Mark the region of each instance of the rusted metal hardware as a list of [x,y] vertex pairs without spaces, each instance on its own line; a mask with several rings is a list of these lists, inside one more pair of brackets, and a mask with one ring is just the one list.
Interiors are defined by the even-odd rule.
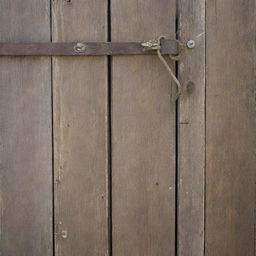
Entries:
[[148,55],[157,54],[156,50],[160,50],[162,55],[171,55],[175,56],[179,54],[179,43],[175,40],[165,39],[161,39],[161,46],[159,46],[158,40],[152,40],[148,42],[89,42],[67,43],[0,43],[0,56],[92,56],[115,55]]
[[[182,86],[171,67],[166,60],[163,55],[161,49],[162,51],[162,43],[165,38],[164,36],[160,36],[159,38],[155,40],[151,40],[147,42],[140,44],[147,50],[156,50],[157,54],[157,55],[164,66],[168,72],[172,80],[175,84],[177,89],[177,92],[175,98],[176,101],[179,97],[182,91]],[[170,56],[172,56],[171,54]]]
[[164,55],[168,55],[174,57],[179,55],[179,43],[175,40],[166,39],[162,36],[157,39],[144,42],[89,42],[85,43],[81,42],[75,43],[0,43],[0,56],[93,56],[116,55],[150,55],[154,54],[158,56],[161,61],[164,65],[177,87],[177,95],[175,98],[176,100],[179,96],[182,88],[180,83],[169,65],[163,56]]
[[144,49],[147,50],[161,50],[161,48],[162,40],[165,40],[160,38],[159,39],[153,40],[151,40],[147,42],[141,44]]
[[73,49],[78,53],[81,53],[85,52],[86,49],[86,45],[83,43],[77,43],[74,47]]

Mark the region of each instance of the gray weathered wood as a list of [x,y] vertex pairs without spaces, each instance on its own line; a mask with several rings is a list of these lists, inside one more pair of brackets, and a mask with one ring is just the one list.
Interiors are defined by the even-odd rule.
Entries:
[[256,156],[255,152],[256,144],[256,103],[255,99],[256,91],[256,74],[255,69],[256,61],[255,38],[256,34],[255,29],[255,0],[246,1],[238,0],[207,0],[207,7],[207,84],[207,113],[206,117],[207,123],[206,137],[207,145],[206,161],[207,171],[206,176],[207,180],[206,203],[206,256],[228,255],[237,256],[255,256],[255,180]]
[[[0,55],[3,56],[15,55],[30,56],[42,55],[49,56],[53,55],[56,56],[84,56],[119,55],[149,55],[156,54],[156,50],[148,50],[143,47],[141,42],[119,42],[82,42],[85,47],[84,51],[76,51],[76,46],[81,43],[74,42],[70,42],[64,43],[52,42],[54,43],[0,43]],[[166,39],[161,39],[161,53],[166,54],[177,55],[179,50],[178,43],[176,40]]]
[[[139,256],[143,255],[152,256],[173,256],[175,251],[175,103],[171,99],[171,81],[169,75],[158,58],[149,56],[133,57],[114,57],[112,68],[112,180],[112,210],[113,232],[113,256]],[[168,38],[173,38],[175,34],[175,12],[176,6],[174,0],[145,0],[141,1],[133,0],[112,0],[112,41],[147,40],[164,35]]]
[[[55,207],[56,255],[67,256],[73,255],[80,256],[88,255],[93,256],[108,255],[108,186],[107,135],[108,108],[107,103],[108,88],[107,83],[107,57],[53,57],[54,118],[55,186]],[[107,41],[107,1],[95,0],[76,0],[71,2],[63,1],[53,1],[53,42],[64,42],[83,41],[89,40],[96,41]],[[61,232],[64,232],[62,237]]]
[[[46,57],[15,58],[1,57],[0,62],[0,255],[7,256],[20,255],[33,256],[52,256],[52,174],[51,115],[51,85],[50,58]],[[37,42],[48,42],[50,38],[50,5],[48,0],[26,0],[22,1],[12,0],[2,0],[0,4],[0,27],[1,41],[22,42],[26,41]]]
[[179,184],[178,189],[178,256],[204,256],[204,191],[205,157],[205,0],[179,0],[179,38],[181,42],[185,43],[189,40],[194,40],[196,44],[195,49],[182,48],[179,66],[179,78],[184,87],[184,90],[180,98],[178,119],[179,129],[178,156],[179,160],[178,177]]

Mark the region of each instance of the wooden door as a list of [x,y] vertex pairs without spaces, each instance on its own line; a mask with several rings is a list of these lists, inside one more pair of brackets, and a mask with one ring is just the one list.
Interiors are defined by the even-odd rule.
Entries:
[[[177,102],[174,96],[176,92],[175,84],[157,56],[40,56],[0,57],[0,256],[195,256],[255,256],[255,228],[256,118],[255,97],[256,93],[255,62],[255,4],[253,0],[82,0],[1,0],[0,5],[0,42],[143,42],[163,36],[178,40],[181,52],[176,60],[164,56],[182,84],[182,92]],[[189,40],[194,41],[195,47],[186,46]]]

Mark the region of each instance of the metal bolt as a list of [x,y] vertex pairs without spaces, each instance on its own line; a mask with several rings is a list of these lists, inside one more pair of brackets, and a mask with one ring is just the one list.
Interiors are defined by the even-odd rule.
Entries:
[[82,43],[78,43],[74,46],[74,50],[78,53],[80,53],[85,52],[86,48],[86,45]]
[[195,41],[194,40],[190,40],[187,42],[187,46],[189,49],[193,49],[195,46]]

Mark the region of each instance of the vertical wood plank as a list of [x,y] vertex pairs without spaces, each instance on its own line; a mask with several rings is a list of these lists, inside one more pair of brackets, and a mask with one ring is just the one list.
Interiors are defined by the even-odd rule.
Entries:
[[[107,57],[55,57],[53,61],[54,113],[55,188],[55,208],[56,255],[66,256],[75,255],[88,255],[93,256],[108,255],[108,215],[107,146],[108,98]],[[66,1],[54,0],[53,5],[53,42],[91,41],[107,41],[107,1],[95,0],[82,0]]]
[[[175,247],[175,104],[171,99],[171,80],[164,67],[156,56],[131,56],[113,58],[112,76],[112,188],[113,256],[126,256],[131,255],[138,256],[145,255],[150,256],[157,255],[166,256],[174,255]],[[176,5],[174,0],[162,0],[158,1],[152,0],[112,0],[112,41],[136,41],[153,39],[163,35],[169,38],[175,38],[175,17]]]
[[255,256],[255,176],[256,156],[255,152],[256,142],[256,103],[255,99],[256,91],[255,49],[256,23],[255,12],[256,8],[255,1],[230,0],[224,1],[220,0],[207,1],[207,118],[207,150],[206,157],[207,161],[206,226],[206,256],[224,255],[241,256]]
[[[50,58],[44,57],[1,57],[0,62],[0,255],[7,256],[17,255],[36,256],[52,256],[52,179],[51,110],[51,85]],[[0,4],[0,26],[1,42],[48,42],[50,38],[50,0],[2,0]]]
[[181,42],[186,44],[187,40],[194,40],[196,45],[194,49],[183,48],[179,64],[179,78],[184,87],[184,90],[179,101],[179,113],[178,117],[179,129],[178,155],[179,159],[178,178],[179,183],[178,188],[178,256],[204,256],[204,201],[205,167],[205,0],[178,0],[179,22],[179,38]]

